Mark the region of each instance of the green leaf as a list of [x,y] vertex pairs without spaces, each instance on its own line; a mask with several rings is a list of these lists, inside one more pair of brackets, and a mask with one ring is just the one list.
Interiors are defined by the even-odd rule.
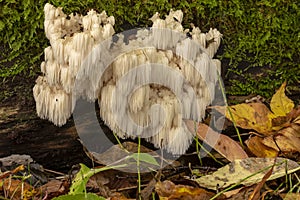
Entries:
[[53,200],[76,200],[74,199],[79,200],[105,200],[106,198],[95,195],[97,194],[89,193],[84,193],[80,194],[70,195],[71,194],[64,195],[57,197],[53,198]]
[[79,172],[76,175],[73,181],[72,180],[72,185],[71,185],[69,194],[80,194],[85,192],[86,190],[86,185],[88,181],[91,176],[102,171],[120,167],[124,167],[126,165],[121,165],[109,167],[109,166],[104,167],[95,169],[91,169],[84,165],[85,164],[80,164],[81,168]]
[[133,154],[129,157],[135,158],[133,159],[137,160],[151,164],[158,166],[159,166],[159,165],[155,158],[149,154],[147,153],[135,153]]

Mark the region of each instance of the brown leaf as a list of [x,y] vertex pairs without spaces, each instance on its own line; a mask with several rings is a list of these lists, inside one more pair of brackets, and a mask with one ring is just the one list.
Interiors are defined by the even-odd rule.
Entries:
[[9,178],[8,178],[3,181],[3,183],[2,188],[5,194],[6,193],[10,199],[15,199],[17,200],[22,199],[29,194],[34,194],[36,193],[32,187],[27,183],[23,181],[15,179]]
[[292,123],[289,127],[282,129],[275,134],[277,135],[272,135],[264,137],[265,138],[256,136],[250,138],[245,142],[249,149],[252,153],[259,157],[276,157],[279,151],[285,153],[289,153],[300,152],[300,125],[296,124],[297,123]]
[[286,194],[278,194],[285,200],[300,200],[300,193],[288,193]]
[[153,192],[155,188],[155,186],[158,181],[159,180],[161,179],[161,175],[162,175],[161,169],[159,170],[158,170],[155,176],[147,185],[141,192],[141,195],[142,199],[150,199],[150,197]]
[[281,128],[288,127],[290,125],[291,117],[287,115],[288,116],[279,116],[275,118],[272,119],[272,129],[277,131],[278,130],[283,129]]
[[54,179],[45,184],[39,188],[41,194],[46,194],[46,198],[44,196],[44,199],[52,199],[52,198],[65,194],[69,191],[69,184],[67,180],[56,180]]
[[291,112],[294,107],[294,105],[293,101],[288,98],[285,94],[285,90],[286,82],[284,82],[278,90],[273,96],[271,100],[270,106],[273,113],[277,116],[285,116],[289,113]]
[[[272,148],[278,151],[280,149],[280,151],[285,152],[300,152],[300,125],[292,123],[291,126],[284,129],[280,130],[276,136],[274,136],[274,140],[272,136],[267,137],[263,139],[263,144]],[[275,139],[276,143],[274,141]]]
[[298,106],[294,109],[288,114],[294,123],[295,123],[299,122],[300,125],[300,104],[299,106]]
[[291,123],[298,123],[300,126],[300,106],[296,107],[298,108],[291,109],[293,110],[285,116],[279,116],[275,118],[272,119],[272,124],[273,128],[272,129],[277,131],[283,128],[285,128],[291,125]]
[[[241,159],[249,157],[246,153],[238,143],[227,136],[214,131],[210,127],[205,124],[199,122],[198,126],[197,131],[196,133],[198,138],[204,141],[218,152],[223,156],[230,161],[232,161],[236,159]],[[186,120],[185,122],[187,127],[191,133],[195,134],[195,122],[191,120]]]
[[236,189],[230,190],[229,191],[224,193],[224,194],[227,198],[229,200],[243,200],[248,199],[251,195],[251,194],[254,190],[254,185],[250,186],[244,186]]
[[[278,155],[278,151],[264,144],[263,140],[265,139],[258,136],[254,136],[252,137],[251,137],[247,140],[245,142],[247,146],[252,153],[258,157],[267,157],[272,158],[270,157],[275,157]],[[269,137],[271,137],[270,135]]]
[[127,198],[121,193],[115,192],[115,194],[114,192],[110,198],[107,198],[107,200],[137,200],[135,199],[131,199]]
[[[163,182],[158,182],[155,187],[155,189],[159,196],[161,200],[174,200],[178,199],[185,200],[208,200],[214,196],[215,194],[204,189],[200,188],[195,188],[191,186],[183,185],[176,185],[172,182],[167,180]],[[220,197],[216,199],[224,199],[224,195]]]
[[256,186],[253,192],[249,198],[247,199],[250,200],[254,200],[259,199],[260,195],[260,192],[263,186],[267,180],[268,180],[272,173],[274,168],[274,166],[276,162],[275,160],[274,164],[270,170],[266,173],[262,179]]

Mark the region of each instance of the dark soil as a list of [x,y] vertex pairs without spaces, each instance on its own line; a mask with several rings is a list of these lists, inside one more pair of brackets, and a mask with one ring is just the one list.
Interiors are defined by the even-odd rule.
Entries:
[[57,127],[50,122],[39,118],[36,114],[35,107],[35,102],[33,98],[32,91],[36,77],[17,76],[12,80],[8,80],[2,83],[1,88],[0,115],[0,157],[4,157],[13,154],[25,154],[29,155],[37,162],[41,164],[46,168],[61,171],[67,171],[74,165],[80,163],[91,165],[91,162],[84,152],[81,144],[78,140],[78,138],[74,124],[71,118],[63,127]]

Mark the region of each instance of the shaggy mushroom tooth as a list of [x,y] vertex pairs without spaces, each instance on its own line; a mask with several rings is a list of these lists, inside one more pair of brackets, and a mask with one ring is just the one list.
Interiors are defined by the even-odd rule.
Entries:
[[156,23],[156,20],[160,19],[160,15],[157,11],[149,20],[151,20],[153,23],[153,25],[155,21]]
[[154,63],[157,62],[156,56],[157,58],[157,52],[158,52],[156,48],[148,48],[144,50],[144,52],[145,56],[150,63]]
[[62,66],[64,67],[61,67],[60,75],[60,79],[62,87],[63,87],[64,91],[66,91],[66,93],[71,94],[73,87],[73,77],[74,77],[72,73],[71,72],[70,68],[66,66]]
[[103,31],[102,27],[98,26],[93,26],[93,27],[90,33],[91,33],[91,35],[94,39],[96,42],[101,41],[103,39],[102,36],[102,31]]
[[218,48],[220,44],[222,35],[217,29],[213,29],[211,27],[208,33],[206,33],[206,47],[208,54],[211,57],[209,58],[213,58],[213,57],[217,51]]
[[41,71],[45,76],[46,70],[46,63],[47,62],[43,61],[40,66],[41,70]]
[[135,90],[133,94],[131,96],[129,100],[129,108],[130,112],[135,113],[140,112],[142,109],[148,102],[149,97],[150,89],[149,85],[145,85],[147,86],[143,86]]
[[71,113],[71,100],[69,95],[67,94],[62,90],[54,87],[50,92],[48,99],[48,103],[49,109],[48,111],[49,117],[50,120],[55,122],[55,125],[60,126],[61,126],[66,123],[67,119],[70,117]]
[[107,22],[113,26],[115,25],[115,20],[114,16],[109,16],[111,17],[107,17]]
[[177,127],[181,127],[182,123],[181,124],[182,120],[182,116],[181,112],[182,112],[180,107],[178,106],[181,104],[177,103],[174,107],[175,116],[174,117],[172,121],[172,127],[176,128]]
[[48,3],[46,3],[44,7],[45,19],[46,20],[53,20],[55,18],[55,14],[56,10],[54,6]]
[[49,62],[48,61],[52,62],[54,59],[53,52],[51,46],[48,47],[44,49],[44,56],[45,62]]
[[90,10],[87,14],[87,15],[82,18],[82,23],[84,30],[85,31],[90,30],[92,25],[92,16],[94,12],[94,10]]
[[47,100],[49,96],[50,90],[46,82],[45,77],[39,76],[36,81],[36,84],[33,89],[33,95],[36,102],[36,109],[38,116],[40,116],[42,118],[48,118],[48,111],[47,113],[48,107]]
[[104,40],[105,39],[106,39],[112,36],[115,32],[112,25],[110,24],[105,24],[103,28],[103,32],[102,32]]
[[72,48],[82,56],[83,59],[87,54],[89,52],[90,52],[94,45],[94,41],[90,34],[86,33],[82,32],[84,33],[79,33],[75,34],[74,38],[73,39],[73,46]]
[[175,21],[179,23],[180,25],[182,22],[183,16],[183,12],[181,10],[177,10],[175,11],[171,9],[168,16],[166,17],[166,21]]
[[197,58],[195,62],[195,69],[201,76],[205,81],[207,81],[211,80],[210,74],[208,73],[210,68],[210,63],[208,59],[209,59],[208,55],[206,54],[200,54]]
[[183,58],[189,63],[192,65],[194,65],[194,60],[195,60],[197,56],[199,51],[199,47],[188,38],[185,39],[176,45],[176,55],[178,55],[182,61],[183,59]]
[[172,60],[173,56],[173,52],[171,50],[167,50],[164,52],[166,57],[170,62]]
[[189,132],[186,128],[182,128],[186,126],[184,124],[183,127],[175,128],[172,129],[172,134],[169,135],[171,136],[167,145],[168,145],[168,147],[167,151],[175,155],[181,155],[185,153],[185,152],[189,147],[194,137],[194,135]]
[[50,86],[52,86],[58,84],[60,79],[59,74],[60,76],[60,65],[55,62],[49,62],[49,60],[46,64],[45,68],[46,70],[45,76],[47,81]]
[[156,48],[161,49],[165,49],[168,47],[169,43],[169,34],[167,34],[171,31],[167,30],[166,29],[166,21],[161,19],[156,19],[153,24],[152,29],[152,41],[151,41]]
[[56,40],[51,43],[53,55],[55,62],[62,64],[64,64],[64,58],[65,54],[63,53],[65,53],[64,48],[64,39],[59,39],[57,40]]
[[71,69],[72,75],[73,76],[75,77],[81,65],[81,54],[77,52],[73,49],[70,49],[69,52],[69,63],[68,61],[69,65],[70,69]]
[[63,12],[61,7],[59,7],[55,9],[55,13],[54,17],[56,18],[61,17],[65,17],[65,14]]
[[92,24],[91,25],[91,30],[95,24],[96,25],[100,26],[101,22],[101,19],[99,18],[99,14],[98,14],[95,12],[93,12],[91,16],[91,20]]
[[101,23],[106,23],[107,21],[108,16],[107,15],[106,11],[105,10],[103,11],[99,14],[99,18],[101,19]]
[[205,33],[201,33],[201,29],[200,31],[199,27],[192,26],[192,28],[193,28],[191,33],[192,37],[192,39],[196,41],[204,48],[206,48],[206,35]]
[[212,59],[213,64],[214,63],[218,73],[218,75],[221,75],[221,61],[217,59]]
[[35,99],[37,98],[41,91],[44,80],[45,77],[43,76],[38,76],[38,77],[35,82],[36,82],[36,83],[33,89],[33,95]]

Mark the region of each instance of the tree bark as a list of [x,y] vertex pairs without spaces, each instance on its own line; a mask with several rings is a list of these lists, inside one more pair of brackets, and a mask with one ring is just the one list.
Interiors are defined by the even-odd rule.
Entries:
[[[5,157],[14,154],[26,154],[31,156],[35,162],[41,164],[44,168],[66,172],[71,169],[72,166],[79,163],[84,163],[91,166],[91,161],[86,155],[81,144],[78,140],[78,136],[74,124],[73,120],[69,120],[67,124],[61,127],[57,127],[50,122],[40,119],[36,116],[34,111],[21,111],[17,110],[16,112],[10,113],[2,107],[2,112],[0,116],[0,157]],[[7,115],[3,117],[3,113]]]

